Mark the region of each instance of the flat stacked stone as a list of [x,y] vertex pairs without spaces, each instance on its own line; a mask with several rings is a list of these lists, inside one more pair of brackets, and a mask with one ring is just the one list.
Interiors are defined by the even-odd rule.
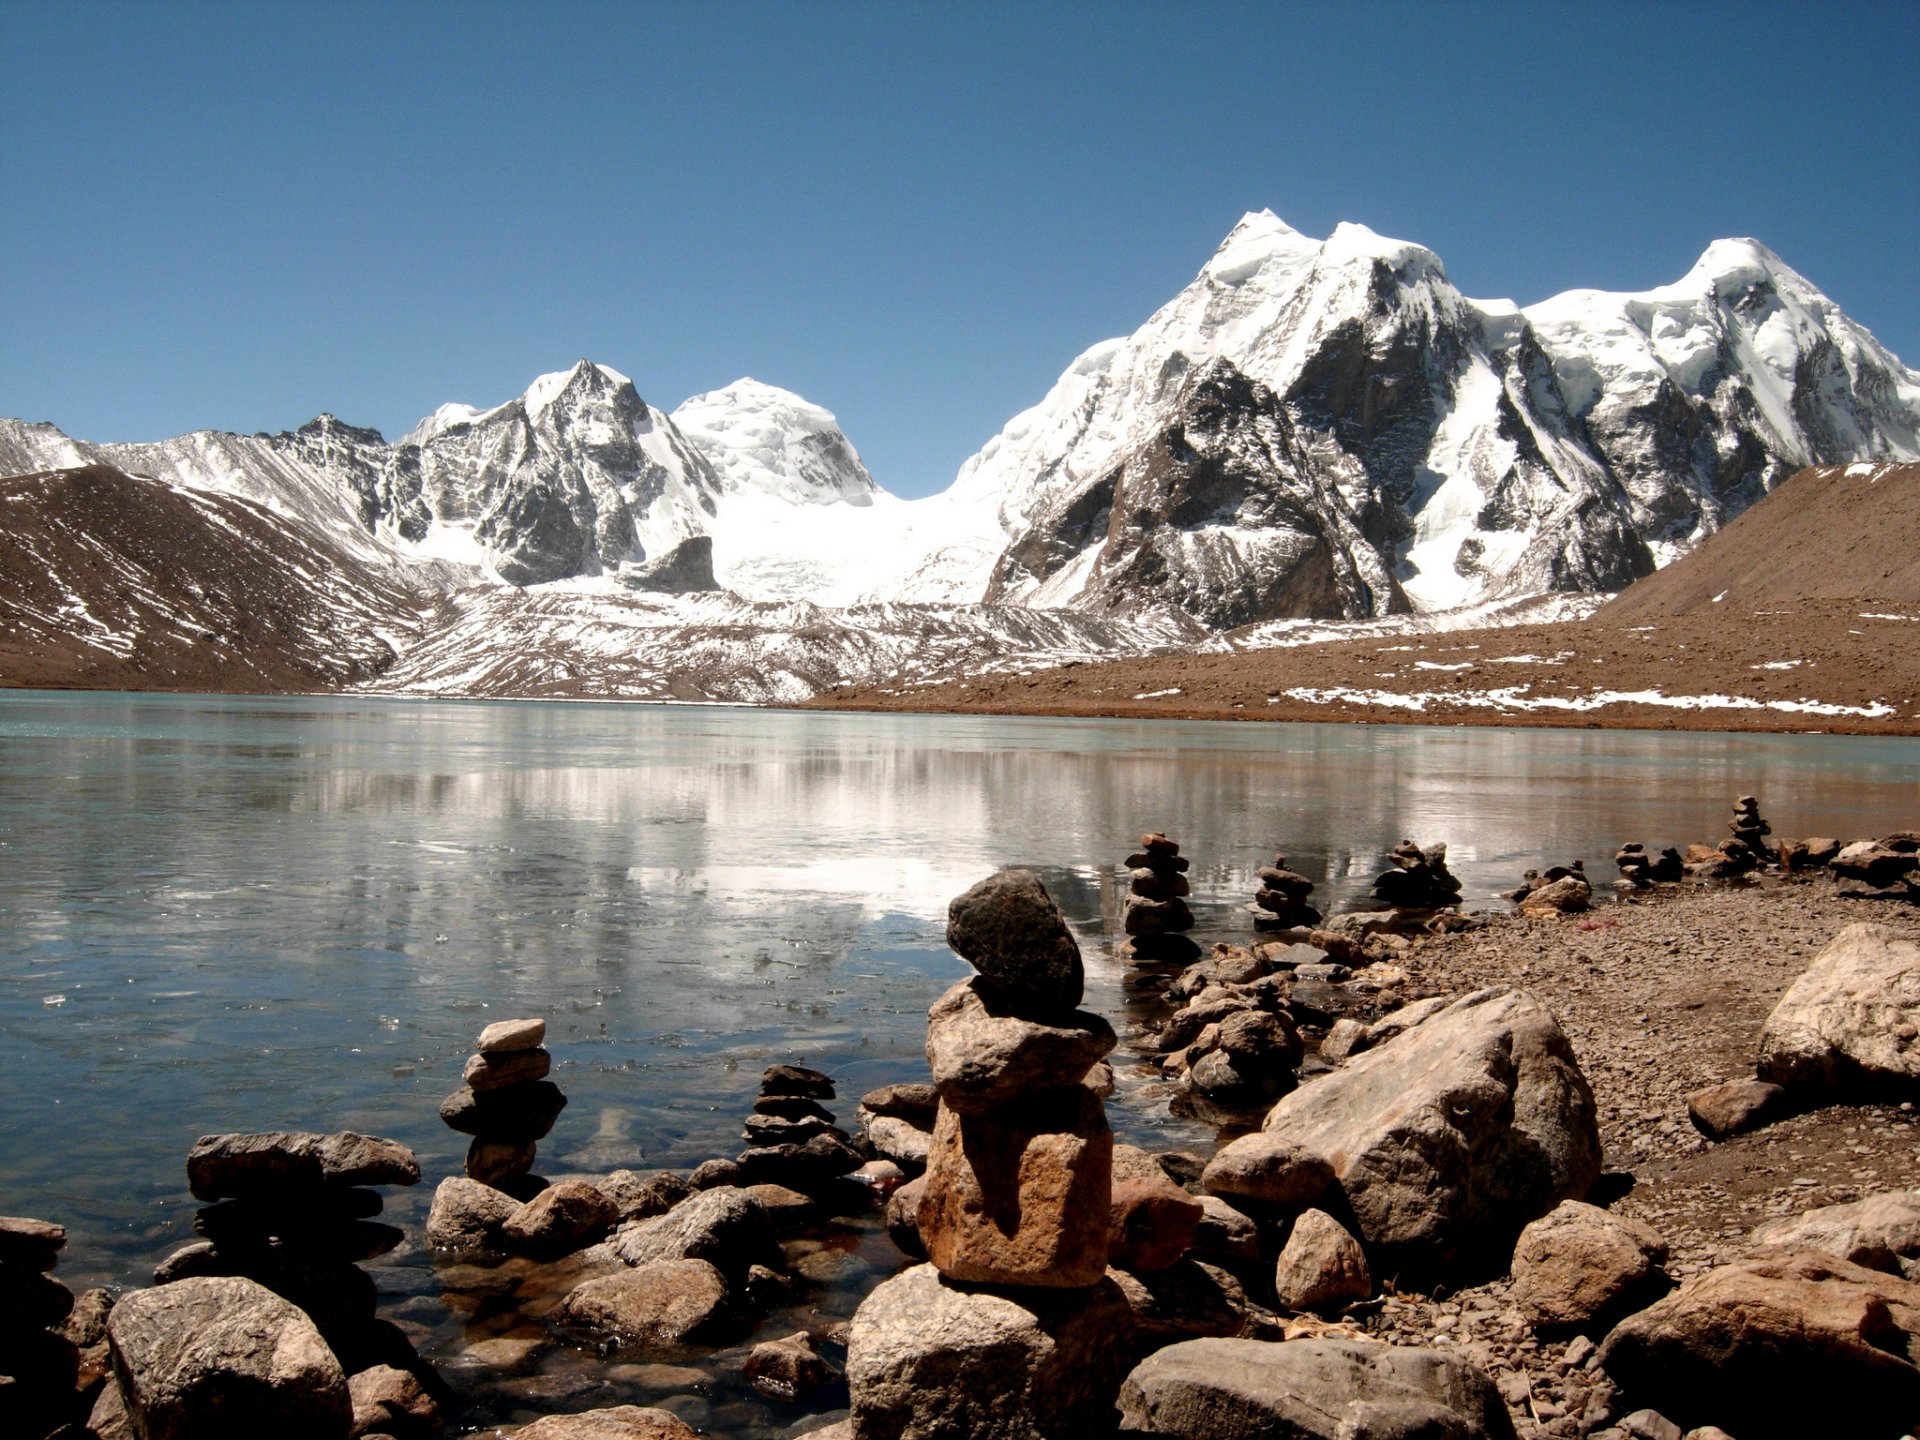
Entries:
[[1247,910],[1257,931],[1315,927],[1320,924],[1323,915],[1305,899],[1315,889],[1312,881],[1288,868],[1288,861],[1285,853],[1276,853],[1271,865],[1263,867],[1257,872],[1261,884]]
[[1442,843],[1422,848],[1410,840],[1404,840],[1387,855],[1393,866],[1376,878],[1370,890],[1371,899],[1388,908],[1398,910],[1437,910],[1457,907],[1460,902],[1461,883],[1446,867],[1446,846]]
[[193,1226],[202,1239],[171,1254],[155,1271],[156,1285],[192,1278],[237,1277],[253,1280],[305,1312],[330,1343],[349,1341],[374,1319],[375,1286],[358,1264],[391,1251],[405,1238],[402,1229],[376,1221],[384,1202],[376,1187],[416,1185],[421,1171],[412,1150],[396,1141],[354,1133],[236,1132],[201,1137],[188,1154],[186,1166],[191,1195],[207,1204],[195,1214]]
[[465,1163],[467,1177],[525,1200],[542,1188],[532,1175],[538,1141],[548,1135],[567,1101],[556,1085],[546,1079],[551,1067],[551,1053],[543,1047],[546,1029],[545,1019],[527,1018],[497,1022],[484,1028],[463,1070],[464,1085],[441,1102],[440,1116],[451,1128],[472,1137]]
[[743,1137],[748,1147],[737,1157],[738,1183],[749,1186],[774,1184],[811,1197],[834,1189],[866,1160],[821,1102],[837,1098],[834,1083],[823,1071],[790,1064],[776,1064],[765,1069],[753,1113],[747,1118]]
[[1648,889],[1658,883],[1677,883],[1684,878],[1684,864],[1679,851],[1672,847],[1663,848],[1657,856],[1649,855],[1644,845],[1635,841],[1623,844],[1613,858],[1621,874],[1623,887],[1637,890]]
[[77,1387],[82,1353],[69,1337],[55,1331],[75,1308],[72,1292],[50,1274],[67,1239],[63,1226],[25,1217],[0,1217],[0,1346],[4,1346],[6,1376],[0,1376],[0,1412],[17,1434],[39,1436],[85,1418],[84,1398]]
[[1191,892],[1186,873],[1191,862],[1180,856],[1178,843],[1158,831],[1142,835],[1140,851],[1128,856],[1125,862],[1129,872],[1129,891],[1123,911],[1123,927],[1128,938],[1121,948],[1122,957],[1139,961],[1188,963],[1200,956],[1200,948],[1184,935],[1196,923],[1185,897]]

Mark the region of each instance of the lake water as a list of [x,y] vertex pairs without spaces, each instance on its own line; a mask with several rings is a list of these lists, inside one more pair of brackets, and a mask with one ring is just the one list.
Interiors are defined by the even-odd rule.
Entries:
[[[1444,840],[1470,906],[1486,906],[1526,868],[1581,858],[1604,880],[1617,842],[1718,839],[1735,794],[1756,792],[1777,833],[1858,836],[1920,825],[1920,740],[1833,737],[889,716],[622,705],[14,693],[0,700],[0,1212],[60,1219],[72,1234],[59,1274],[71,1285],[142,1283],[154,1262],[191,1235],[182,1159],[197,1135],[224,1129],[360,1129],[401,1139],[419,1152],[428,1180],[389,1210],[417,1223],[435,1180],[458,1171],[465,1146],[435,1115],[484,1023],[544,1014],[568,1110],[541,1149],[542,1172],[686,1166],[735,1151],[761,1068],[778,1059],[818,1065],[839,1078],[843,1120],[865,1088],[922,1077],[925,1007],[967,969],[941,943],[946,901],[1001,864],[1036,867],[1073,921],[1089,959],[1089,1005],[1125,1022],[1116,943],[1124,857],[1143,829],[1165,829],[1191,858],[1198,941],[1243,936],[1254,871],[1280,847],[1335,905],[1360,895],[1398,839]],[[1122,1136],[1159,1144],[1209,1141],[1128,1075],[1113,1112]],[[421,1326],[438,1324],[429,1263],[402,1251],[378,1273]],[[863,1237],[847,1245],[845,1294],[890,1261]]]

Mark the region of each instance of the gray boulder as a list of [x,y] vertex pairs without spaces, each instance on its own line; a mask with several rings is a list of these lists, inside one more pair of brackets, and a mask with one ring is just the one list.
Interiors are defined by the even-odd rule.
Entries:
[[1778,1003],[1763,1027],[1757,1073],[1760,1079],[1787,1087],[1829,1088],[1852,1084],[1920,1093],[1920,944],[1881,926],[1856,922],[1844,928],[1816,957]]
[[1423,1274],[1462,1258],[1503,1259],[1519,1228],[1565,1199],[1583,1197],[1601,1172],[1602,1154],[1593,1095],[1559,1024],[1545,1007],[1525,993],[1498,986],[1470,993],[1275,1104],[1263,1129],[1329,1161],[1376,1269]]
[[947,938],[951,948],[1018,1003],[1029,1003],[1043,1010],[1072,1010],[1083,994],[1084,974],[1079,948],[1059,909],[1034,871],[1006,868],[973,886],[950,903]]
[[280,1440],[346,1440],[352,1420],[351,1397],[343,1369],[307,1315],[254,1281],[237,1277],[194,1278],[123,1296],[111,1310],[107,1325],[115,1376],[134,1430],[143,1440],[253,1440],[268,1433]]
[[1515,1432],[1497,1387],[1488,1376],[1462,1358],[1431,1350],[1329,1339],[1303,1339],[1280,1343],[1240,1339],[1200,1339],[1169,1346],[1148,1357],[1129,1374],[1121,1390],[1122,1424],[1135,1430],[1187,1440],[1239,1440],[1251,1436],[1274,1436],[1292,1440],[1514,1440]]
[[1114,1403],[1130,1346],[1129,1305],[1110,1280],[1077,1290],[991,1292],[950,1283],[929,1265],[918,1265],[884,1282],[867,1297],[853,1317],[847,1366],[854,1434],[862,1440],[1073,1440],[1112,1431]]
[[1822,1207],[1796,1215],[1768,1221],[1756,1227],[1749,1238],[1754,1245],[1814,1250],[1872,1269],[1898,1275],[1904,1273],[1900,1260],[1920,1257],[1920,1189],[1874,1195],[1858,1201]]
[[431,1249],[459,1252],[477,1251],[502,1247],[501,1227],[520,1207],[520,1202],[492,1187],[464,1177],[448,1177],[436,1188],[425,1229],[425,1241]]
[[729,1276],[742,1276],[754,1264],[781,1269],[781,1254],[773,1226],[762,1204],[744,1189],[718,1188],[695,1193],[663,1215],[623,1226],[610,1240],[614,1253],[627,1265],[640,1266],[666,1261],[697,1260],[707,1261]]

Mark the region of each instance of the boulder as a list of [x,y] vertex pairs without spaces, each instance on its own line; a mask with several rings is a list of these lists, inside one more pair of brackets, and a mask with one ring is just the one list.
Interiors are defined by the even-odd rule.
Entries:
[[399,1436],[423,1434],[437,1427],[440,1417],[438,1405],[413,1374],[389,1365],[375,1365],[348,1378],[352,1414],[351,1434],[356,1437],[377,1433]]
[[464,1177],[448,1177],[436,1188],[425,1229],[425,1241],[430,1248],[458,1252],[497,1248],[501,1243],[501,1227],[520,1207],[520,1202],[492,1187]]
[[1757,1072],[1760,1079],[1784,1086],[1823,1089],[1853,1085],[1920,1094],[1920,943],[1880,926],[1856,922],[1844,928],[1816,957],[1774,1008],[1763,1028]]
[[1195,1228],[1190,1246],[1191,1253],[1196,1258],[1230,1266],[1249,1264],[1260,1259],[1260,1242],[1258,1226],[1253,1219],[1217,1196],[1209,1194],[1197,1197],[1203,1213]]
[[924,1122],[895,1115],[871,1114],[864,1118],[862,1127],[868,1143],[878,1155],[914,1172],[924,1169],[931,1144],[931,1111]]
[[566,1415],[546,1416],[512,1432],[514,1440],[697,1440],[698,1433],[669,1411],[650,1407],[621,1405]]
[[1281,1207],[1300,1207],[1315,1203],[1335,1182],[1334,1168],[1328,1160],[1277,1133],[1262,1131],[1243,1136],[1222,1147],[1208,1163],[1202,1174],[1201,1183],[1212,1194],[1237,1196]]
[[1135,1430],[1189,1440],[1236,1440],[1255,1435],[1307,1440],[1514,1440],[1515,1432],[1499,1390],[1488,1376],[1464,1359],[1438,1351],[1335,1339],[1302,1339],[1279,1343],[1239,1339],[1198,1339],[1170,1346],[1148,1357],[1129,1374],[1121,1390],[1122,1424]]
[[1743,1440],[1803,1440],[1807,1436],[1833,1434],[1837,1413],[1845,1413],[1847,1434],[1895,1437],[1914,1424],[1920,1405],[1920,1285],[1813,1252],[1776,1250],[1692,1276],[1666,1298],[1620,1322],[1602,1345],[1600,1363],[1630,1404],[1650,1406],[1681,1425],[1722,1424]]
[[279,1440],[346,1440],[353,1417],[347,1378],[309,1316],[254,1281],[237,1277],[192,1278],[122,1296],[108,1316],[108,1334],[116,1379],[134,1430],[144,1440],[252,1440],[269,1432]]
[[863,1301],[852,1320],[847,1367],[854,1434],[865,1440],[1076,1440],[1112,1431],[1115,1398],[1130,1348],[1130,1311],[1117,1285],[1103,1279],[1084,1289],[1000,1293],[980,1291],[949,1281],[930,1265],[917,1265],[884,1282]]
[[1739,1079],[1706,1088],[1687,1097],[1689,1118],[1697,1129],[1710,1138],[1719,1140],[1760,1128],[1785,1112],[1788,1096],[1783,1087],[1760,1080]]
[[1275,1266],[1275,1302],[1284,1310],[1299,1312],[1335,1307],[1367,1298],[1372,1293],[1372,1277],[1361,1245],[1344,1226],[1324,1211],[1309,1208],[1295,1219]]
[[1662,1268],[1668,1254],[1665,1239],[1645,1223],[1578,1201],[1566,1201],[1522,1230],[1512,1259],[1513,1302],[1533,1325],[1552,1327],[1583,1327],[1642,1305],[1669,1289],[1671,1283]]
[[984,1114],[1035,1090],[1074,1085],[1118,1043],[1113,1029],[1103,1017],[1086,1011],[1051,1011],[1051,1023],[1023,1017],[1009,996],[976,978],[956,984],[931,1006],[925,1053],[943,1104],[964,1114]]
[[44,1271],[53,1269],[66,1242],[66,1230],[58,1224],[25,1217],[0,1217],[0,1263],[32,1271]]
[[732,1187],[697,1192],[663,1215],[623,1226],[610,1241],[613,1251],[627,1265],[642,1266],[667,1261],[696,1260],[707,1261],[729,1276],[743,1276],[748,1268],[758,1263],[776,1269],[781,1268],[781,1253],[772,1225],[762,1204],[746,1191]]
[[770,1398],[792,1404],[831,1383],[837,1373],[819,1353],[807,1332],[800,1331],[788,1336],[754,1345],[743,1365],[744,1375],[758,1392]]
[[1059,910],[1034,871],[1006,868],[978,883],[949,903],[947,935],[948,945],[1015,1005],[1023,1005],[1043,1013],[1073,1010],[1082,998],[1084,978],[1079,947]]
[[1017,1107],[989,1116],[964,1115],[942,1105],[937,1122],[916,1223],[929,1259],[947,1277],[980,1283],[1080,1288],[1098,1283],[1106,1270],[1110,1213],[1112,1139],[1101,1101],[1081,1086],[1033,1095]]
[[824,1100],[834,1099],[836,1095],[834,1083],[824,1072],[808,1067],[789,1064],[774,1064],[763,1071],[760,1093],[762,1097],[785,1097]]
[[1519,903],[1523,915],[1573,914],[1588,910],[1592,894],[1590,884],[1580,876],[1569,874],[1530,891]]
[[904,1184],[889,1198],[884,1214],[884,1222],[890,1240],[902,1253],[916,1260],[925,1260],[926,1252],[918,1227],[918,1214],[926,1183],[924,1175]]
[[589,1182],[564,1179],[553,1184],[516,1209],[500,1224],[501,1239],[511,1248],[523,1254],[552,1257],[567,1254],[591,1244],[603,1237],[619,1219],[619,1210],[612,1200]]
[[1756,1227],[1749,1238],[1753,1245],[1811,1250],[1840,1258],[1867,1268],[1897,1275],[1904,1274],[1900,1261],[1920,1256],[1920,1189],[1873,1195],[1859,1201],[1822,1207],[1796,1215],[1768,1221]]
[[1138,1355],[1178,1341],[1204,1337],[1252,1337],[1261,1327],[1261,1313],[1249,1300],[1240,1282],[1224,1269],[1186,1258],[1168,1267],[1140,1274],[1120,1269],[1110,1270],[1108,1280],[1119,1288],[1129,1307]]
[[547,1136],[568,1101],[555,1084],[543,1080],[482,1093],[464,1085],[442,1101],[438,1113],[443,1122],[460,1133],[484,1136],[490,1140],[531,1143]]
[[702,1259],[682,1259],[643,1264],[621,1273],[584,1281],[565,1296],[554,1313],[557,1323],[619,1353],[660,1359],[683,1358],[705,1343],[722,1340],[734,1317],[727,1281],[718,1269]]
[[543,1018],[505,1020],[490,1024],[481,1031],[475,1049],[483,1055],[530,1050],[543,1045],[547,1026]]
[[1560,1026],[1547,1009],[1525,993],[1498,986],[1470,993],[1276,1103],[1263,1129],[1329,1161],[1371,1258],[1391,1269],[1424,1274],[1464,1257],[1503,1259],[1518,1229],[1565,1199],[1583,1197],[1601,1171],[1602,1154],[1593,1096]]
[[1152,1272],[1170,1267],[1185,1254],[1204,1212],[1199,1202],[1168,1179],[1156,1166],[1152,1174],[1123,1178],[1116,1173],[1111,1186],[1108,1260],[1117,1268],[1139,1272]]

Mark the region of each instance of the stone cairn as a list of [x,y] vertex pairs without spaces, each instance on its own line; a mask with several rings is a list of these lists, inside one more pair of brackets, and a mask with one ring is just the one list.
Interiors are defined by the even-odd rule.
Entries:
[[1544,872],[1528,869],[1521,884],[1505,897],[1518,905],[1523,915],[1576,914],[1589,908],[1592,894],[1591,883],[1585,873],[1583,860],[1574,860],[1572,864],[1551,866]]
[[[926,1051],[938,1100],[925,1175],[895,1194],[889,1228],[901,1234],[899,1208],[914,1205],[912,1238],[929,1260],[880,1285],[853,1320],[848,1370],[854,1434],[1016,1434],[1007,1406],[1018,1407],[1024,1434],[1071,1436],[1110,1411],[1125,1363],[1126,1300],[1106,1277],[1114,1190],[1114,1145],[1102,1102],[1088,1078],[1117,1040],[1104,1018],[1077,1008],[1083,992],[1083,967],[1075,939],[1042,883],[1029,870],[998,871],[951,902],[948,943],[979,972],[953,987],[930,1008]],[[1151,876],[1175,876],[1173,844],[1155,835],[1147,854],[1161,869],[1139,866]]]
[[538,1141],[549,1133],[567,1102],[559,1088],[545,1078],[551,1067],[551,1053],[543,1047],[546,1029],[544,1018],[508,1019],[487,1026],[478,1037],[476,1051],[465,1064],[462,1086],[440,1105],[440,1117],[450,1128],[472,1137],[464,1167],[469,1178],[524,1200],[544,1187],[532,1173]]
[[1276,853],[1271,864],[1256,872],[1261,883],[1252,900],[1245,908],[1251,917],[1256,932],[1313,927],[1320,924],[1323,914],[1305,899],[1314,889],[1313,882],[1289,869],[1286,854]]
[[1377,876],[1371,888],[1370,897],[1387,909],[1424,911],[1456,908],[1460,902],[1461,884],[1446,867],[1446,845],[1436,844],[1423,848],[1408,840],[1404,840],[1387,854],[1394,867]]
[[1764,838],[1772,829],[1760,815],[1757,799],[1751,795],[1736,798],[1728,827],[1731,836],[1715,846],[1696,844],[1687,846],[1684,863],[1687,874],[1700,879],[1729,879],[1750,873],[1772,862],[1774,853]]
[[[833,1080],[823,1072],[798,1065],[778,1064],[766,1068],[753,1112],[746,1121],[744,1135],[747,1148],[735,1160],[738,1185],[773,1184],[811,1197],[832,1197],[865,1159],[821,1102],[837,1097]],[[691,1178],[698,1187],[706,1178],[698,1168]]]
[[1146,962],[1190,963],[1200,955],[1199,947],[1184,934],[1196,923],[1185,898],[1191,891],[1186,875],[1190,862],[1180,856],[1178,843],[1158,831],[1141,836],[1141,850],[1124,861],[1130,872],[1129,892],[1123,912],[1123,927],[1128,938],[1121,949],[1122,958]]
[[1621,873],[1621,888],[1636,890],[1650,889],[1655,883],[1677,883],[1684,878],[1684,865],[1679,851],[1672,847],[1665,848],[1656,856],[1649,855],[1644,845],[1635,841],[1621,845],[1613,860]]
[[5,1345],[7,1375],[0,1376],[0,1412],[20,1435],[39,1437],[85,1417],[81,1349],[66,1332],[76,1303],[70,1290],[50,1274],[66,1241],[65,1227],[40,1220],[0,1216],[0,1343]]
[[374,1221],[384,1204],[375,1186],[412,1186],[421,1179],[414,1151],[396,1141],[354,1133],[240,1132],[201,1137],[191,1149],[186,1162],[190,1193],[205,1204],[192,1223],[201,1240],[174,1252],[154,1272],[157,1286],[200,1276],[241,1277],[255,1281],[306,1313],[351,1372],[353,1356],[366,1348],[375,1316],[376,1289],[359,1264],[392,1250],[405,1239],[402,1229]]

